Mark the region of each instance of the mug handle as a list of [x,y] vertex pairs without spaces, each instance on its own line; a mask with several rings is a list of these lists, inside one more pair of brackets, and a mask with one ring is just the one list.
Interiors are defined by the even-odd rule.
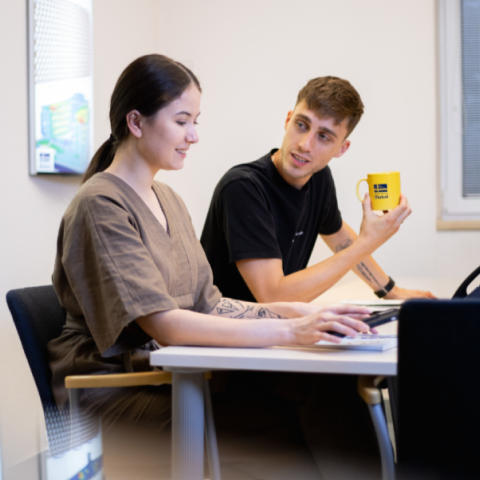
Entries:
[[356,194],[358,198],[362,203],[363,201],[363,200],[360,195],[359,190],[360,183],[363,181],[366,181],[368,185],[368,180],[367,178],[363,178],[357,182],[356,189]]

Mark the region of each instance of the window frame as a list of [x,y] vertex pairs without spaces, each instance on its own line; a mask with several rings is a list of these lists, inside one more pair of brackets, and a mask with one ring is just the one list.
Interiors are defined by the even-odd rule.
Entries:
[[437,229],[441,230],[462,229],[480,229],[480,197],[463,197],[462,186],[462,98],[461,57],[461,25],[460,0],[438,0],[438,16],[439,112],[439,190],[439,205],[437,223]]

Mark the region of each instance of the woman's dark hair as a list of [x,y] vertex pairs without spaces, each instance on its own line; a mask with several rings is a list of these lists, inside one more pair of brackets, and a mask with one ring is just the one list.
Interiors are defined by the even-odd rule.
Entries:
[[130,135],[125,116],[132,110],[136,110],[146,117],[150,117],[179,97],[193,83],[201,91],[200,84],[193,72],[180,63],[162,55],[153,54],[140,57],[127,66],[118,79],[111,97],[109,115],[112,133],[107,141],[102,144],[93,157],[82,179],[83,184],[96,173],[106,170],[112,163],[117,147]]

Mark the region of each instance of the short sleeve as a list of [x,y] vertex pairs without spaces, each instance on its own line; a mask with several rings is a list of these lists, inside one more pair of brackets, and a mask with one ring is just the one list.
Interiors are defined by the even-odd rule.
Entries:
[[229,262],[232,263],[242,259],[263,258],[282,258],[280,247],[277,239],[274,216],[269,208],[267,200],[255,183],[245,179],[230,182],[221,191],[218,203],[219,207],[219,220],[223,227],[229,251]]
[[[149,252],[142,241],[134,218],[123,206],[108,197],[96,195],[82,198],[63,220],[59,236],[59,248],[60,258],[57,257],[56,273],[60,278],[63,270],[78,306],[78,312],[71,304],[67,309],[71,315],[83,315],[100,353],[105,356],[112,354],[107,351],[113,347],[125,327],[138,318],[156,312],[179,308],[177,304],[170,295],[161,272],[154,262]],[[54,282],[55,287],[61,299],[62,281]]]
[[323,184],[322,188],[326,190],[326,197],[323,202],[324,208],[320,218],[318,233],[322,235],[331,235],[338,232],[341,229],[343,222],[340,210],[339,210],[334,180],[330,169],[328,166],[322,171],[323,175]]

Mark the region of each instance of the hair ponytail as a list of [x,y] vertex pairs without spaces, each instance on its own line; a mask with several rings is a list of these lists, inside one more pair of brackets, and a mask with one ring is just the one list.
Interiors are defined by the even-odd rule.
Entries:
[[101,172],[107,169],[111,164],[114,158],[116,149],[110,138],[102,144],[96,152],[83,176],[82,180],[82,184],[89,180],[95,173]]
[[181,96],[192,83],[201,91],[199,81],[190,69],[166,56],[155,54],[140,57],[127,66],[118,79],[111,97],[109,114],[112,133],[107,141],[102,144],[93,157],[82,179],[83,184],[94,175],[105,170],[111,165],[118,147],[130,134],[126,120],[127,113],[136,110],[146,117],[150,117],[154,115],[160,110]]

